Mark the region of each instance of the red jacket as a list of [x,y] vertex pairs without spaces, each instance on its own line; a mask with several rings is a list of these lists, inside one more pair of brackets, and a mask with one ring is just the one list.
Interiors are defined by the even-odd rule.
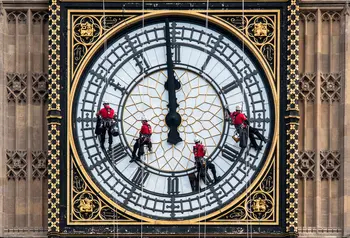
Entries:
[[[244,123],[247,119],[245,115],[243,113],[239,112],[235,111],[237,112],[232,112],[230,115],[231,118],[233,123],[235,126],[239,126]],[[245,123],[244,126],[246,126]]]
[[151,135],[152,133],[152,129],[150,125],[146,122],[144,123],[143,124],[141,128],[140,133],[140,134],[147,135]]
[[98,112],[98,116],[99,115],[104,119],[113,119],[114,115],[114,110],[108,106],[107,108],[103,108]]
[[197,143],[199,144],[196,144],[193,148],[194,156],[197,157],[204,157],[205,153],[205,148],[203,144]]

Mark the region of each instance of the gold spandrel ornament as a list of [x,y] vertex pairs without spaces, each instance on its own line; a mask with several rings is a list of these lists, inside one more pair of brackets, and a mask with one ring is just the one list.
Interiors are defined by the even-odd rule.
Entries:
[[79,31],[80,31],[80,35],[83,37],[88,38],[93,36],[95,30],[93,24],[91,24],[88,22],[84,23],[81,23],[80,26],[81,27]]
[[70,222],[75,222],[84,221],[84,225],[87,222],[91,222],[97,224],[110,221],[125,222],[129,223],[135,221],[128,217],[124,216],[120,211],[107,205],[100,197],[97,193],[92,190],[73,163],[73,168],[71,174],[71,182],[72,186],[71,195],[71,210],[72,214]]
[[225,14],[225,15],[218,14],[214,14],[214,17],[216,17],[226,21],[229,24],[244,34],[259,50],[266,60],[273,73],[276,75],[277,71],[276,65],[277,55],[277,39],[276,35],[277,25],[277,14],[266,15],[262,15],[252,14],[248,12],[243,15],[240,13]]
[[257,22],[259,23],[254,23],[254,36],[257,37],[266,37],[268,34],[267,23]]
[[126,21],[125,20],[134,17],[130,15],[116,14],[109,15],[108,13],[105,15],[100,14],[90,15],[72,15],[72,27],[73,31],[72,38],[71,42],[73,50],[73,54],[71,54],[71,59],[73,63],[71,67],[71,73],[75,73],[76,68],[94,43],[98,41],[102,37],[109,31],[113,28]]
[[265,213],[267,208],[266,204],[266,200],[259,197],[258,199],[254,199],[253,204],[253,212],[256,213]]
[[276,192],[275,188],[278,184],[275,184],[276,179],[275,175],[276,171],[275,172],[276,161],[274,160],[270,166],[269,172],[265,175],[264,179],[260,182],[252,192],[248,193],[246,197],[228,212],[212,220],[218,222],[226,222],[239,223],[248,221],[253,223],[257,222],[262,225],[265,222],[269,222],[276,221],[277,213],[276,208]]
[[80,198],[80,205],[77,207],[80,209],[80,213],[92,213],[94,208],[95,208],[95,205],[93,203],[93,199],[91,199],[87,197],[83,198]]

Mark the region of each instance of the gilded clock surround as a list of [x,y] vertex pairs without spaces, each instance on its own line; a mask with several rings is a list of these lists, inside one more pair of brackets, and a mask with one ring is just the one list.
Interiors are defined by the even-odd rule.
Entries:
[[[249,197],[241,196],[224,209],[204,218],[187,221],[177,224],[202,224],[210,225],[248,224],[270,225],[278,224],[279,196],[278,186],[279,152],[277,137],[274,138],[272,149],[264,168],[265,173],[260,173],[258,177],[250,187]],[[67,165],[68,176],[67,196],[68,208],[67,224],[74,225],[123,224],[128,225],[141,224],[167,224],[167,222],[147,220],[135,214],[124,211],[118,210],[118,206],[112,206],[107,197],[101,195],[99,191],[80,169],[81,165],[74,152],[73,154],[67,155]],[[218,20],[224,25],[239,34],[258,56],[259,61],[264,67],[266,74],[269,75],[270,84],[276,83],[276,93],[275,104],[279,103],[279,86],[280,74],[279,69],[280,33],[278,24],[280,15],[278,10],[246,10],[243,22],[240,10],[209,11],[210,18]],[[74,19],[72,28],[72,37],[68,39],[68,81],[74,85],[79,73],[84,67],[85,62],[93,55],[92,47],[98,48],[98,44],[109,38],[113,31],[141,18],[141,14],[151,17],[157,14],[168,14],[168,11],[105,11],[108,16],[101,14],[102,11],[90,10],[69,10],[68,17]],[[49,230],[51,234],[59,233],[59,222],[60,218],[58,206],[59,202],[59,160],[55,160],[60,156],[59,150],[51,150],[49,163],[54,163],[49,172],[49,190],[51,185],[57,197],[49,198],[49,207],[56,208],[49,215]],[[52,135],[58,134],[58,138],[54,136],[50,140],[59,145],[60,141],[59,135],[60,131],[60,112],[56,115],[49,114],[48,118],[57,119],[49,125],[49,130]],[[50,10],[55,9],[52,13],[55,19],[52,24],[57,24],[59,32],[59,3],[52,0]],[[56,110],[60,111],[59,94],[54,90],[50,97],[56,99],[51,104]],[[205,17],[206,11],[189,11],[177,13],[199,17]],[[59,86],[59,77],[55,78],[54,72],[49,75],[54,75],[50,82],[50,87]],[[105,208],[114,213],[113,219],[109,219],[102,215]],[[50,63],[50,69],[59,67],[59,56]],[[102,18],[118,19],[107,27]],[[287,231],[293,233],[296,222],[288,224]],[[50,36],[54,35],[54,42],[59,43],[59,36],[55,31]],[[290,197],[294,198],[294,192],[286,189]],[[74,145],[71,136],[67,146]],[[289,177],[292,177],[295,171],[288,170]],[[83,183],[77,191],[77,180]],[[291,138],[288,145],[298,143]],[[296,212],[288,213],[291,218],[296,216]],[[275,114],[280,114],[278,109]],[[240,18],[240,23],[236,20]],[[294,125],[298,125],[298,121]]]
[[[199,18],[205,18],[204,12],[199,12],[191,11],[187,12],[173,11],[149,11],[148,14],[137,16],[124,23],[117,24],[117,26],[96,40],[96,44],[94,46],[87,54],[85,59],[71,79],[70,81],[68,76],[68,91],[70,96],[67,98],[68,102],[68,125],[69,145],[73,152],[73,158],[82,169],[81,161],[75,148],[75,144],[71,130],[72,126],[70,121],[73,103],[73,97],[79,81],[74,79],[80,78],[83,70],[85,66],[96,50],[108,39],[114,34],[123,28],[135,22],[141,21],[144,17],[145,19],[159,16],[174,15],[192,16]],[[258,182],[271,162],[271,158],[275,153],[278,154],[277,137],[279,129],[277,124],[279,120],[279,108],[276,102],[279,101],[278,96],[279,81],[271,74],[271,68],[264,62],[263,57],[259,53],[254,46],[257,44],[256,41],[250,41],[248,37],[245,38],[239,31],[226,25],[225,23],[214,18],[209,17],[210,20],[225,27],[238,37],[245,41],[245,44],[251,49],[256,52],[256,56],[262,64],[269,81],[272,88],[272,93],[274,96],[274,109],[276,113],[275,124],[276,131],[273,138],[270,152],[267,160],[259,174],[257,180],[256,178],[246,191],[250,191]],[[239,201],[245,197],[243,193],[228,205],[216,212],[194,219],[179,221],[155,220],[145,217],[141,217],[137,214],[128,211],[124,211],[128,214],[131,214],[135,217],[149,224],[192,224],[203,223],[204,220],[206,225],[215,225],[219,224],[224,225],[235,223],[240,224],[244,224],[245,220],[234,220],[218,222],[209,220],[211,217],[215,217],[222,212],[228,211]],[[270,220],[264,221],[260,219],[248,219],[253,223],[270,225],[278,223],[278,213]],[[124,210],[121,206],[112,201],[95,185],[93,185],[94,189],[107,201],[120,210]],[[75,224],[88,225],[89,220],[85,221],[79,220],[80,222],[68,220],[68,224]],[[272,209],[278,210],[278,199],[273,196],[273,203],[277,207],[273,206]],[[94,184],[84,170],[82,173],[89,182]],[[70,197],[66,200],[75,202],[73,197]],[[68,10],[69,13],[73,14],[76,10]],[[71,58],[69,56],[72,51],[68,49],[68,58]],[[135,12],[140,14],[143,12],[139,11]],[[79,25],[82,22],[76,21]],[[240,14],[236,10],[236,14]],[[68,159],[68,167],[70,161]],[[70,170],[69,166],[66,170]],[[70,191],[69,186],[67,191]],[[115,221],[117,224],[119,221]],[[274,85],[275,82],[277,86]]]

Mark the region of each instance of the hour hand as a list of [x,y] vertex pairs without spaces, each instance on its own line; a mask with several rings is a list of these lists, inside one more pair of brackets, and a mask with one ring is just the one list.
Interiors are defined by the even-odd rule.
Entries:
[[169,130],[167,142],[168,142],[174,145],[175,145],[183,140],[181,138],[177,129],[178,127],[181,123],[181,116],[175,110],[175,113],[171,112],[168,113],[165,119],[168,126],[170,130]]

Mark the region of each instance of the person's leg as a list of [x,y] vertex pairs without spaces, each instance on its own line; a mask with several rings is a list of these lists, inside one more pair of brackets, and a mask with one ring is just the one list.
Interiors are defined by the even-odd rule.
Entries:
[[101,135],[100,136],[100,140],[101,148],[104,148],[105,139],[106,133],[106,128],[104,127],[102,127]]
[[149,138],[148,143],[148,148],[151,153],[152,151],[152,145],[151,138]]
[[109,150],[112,150],[113,137],[112,134],[111,127],[108,128],[109,143]]
[[260,140],[266,143],[266,138],[260,133],[258,129],[252,127],[248,128],[251,130],[253,134],[255,134],[258,138]]
[[132,157],[135,158],[136,156],[137,151],[139,148],[140,139],[136,139],[136,141],[133,147]]
[[254,134],[250,129],[249,127],[249,135],[250,141],[254,149],[259,150],[261,149],[261,146],[258,146],[258,145],[254,136]]
[[217,182],[216,168],[215,167],[213,163],[209,162],[207,164],[207,168],[210,169],[214,177],[214,181]]
[[196,190],[199,191],[200,189],[199,182],[201,175],[200,176],[201,172],[201,168],[200,165],[197,161],[195,162],[197,170],[196,185]]
[[143,156],[145,152],[144,151],[145,142],[144,137],[142,140],[141,138],[139,144],[138,157],[141,158],[142,154]]

